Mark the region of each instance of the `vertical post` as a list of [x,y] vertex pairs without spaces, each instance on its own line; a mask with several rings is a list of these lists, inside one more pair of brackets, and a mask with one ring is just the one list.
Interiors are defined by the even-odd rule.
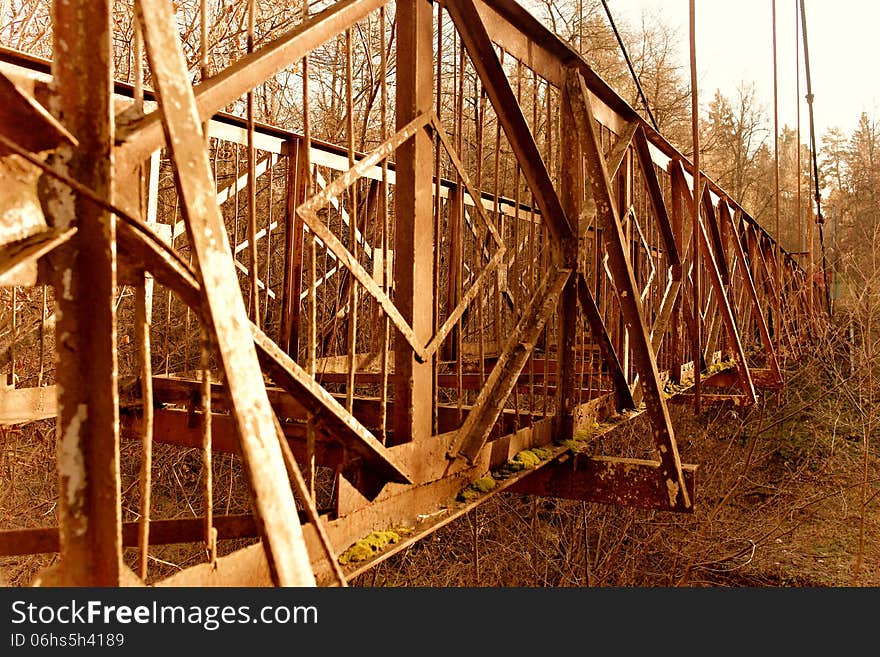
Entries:
[[[153,402],[150,330],[152,319],[152,310],[154,283],[152,275],[145,271],[135,287],[136,318],[135,322],[136,342],[139,346],[142,395],[142,425],[141,432],[142,444],[141,469],[139,478],[140,492],[138,547],[138,574],[146,582],[148,573],[149,530],[151,507],[153,433]],[[150,158],[148,169],[145,176],[147,180],[145,211],[145,220],[148,225],[155,226],[157,217],[160,153],[157,149]],[[143,54],[142,47],[136,49],[138,53],[138,67],[140,71]]]
[[[669,170],[672,188],[671,199],[671,214],[670,219],[672,232],[680,253],[682,263],[672,267],[672,280],[681,284],[686,273],[684,269],[688,266],[688,255],[683,236],[683,216],[682,199],[686,198],[686,190],[681,176],[672,171],[681,172],[680,164],[670,161]],[[683,349],[682,338],[682,298],[686,292],[682,289],[675,299],[671,319],[671,339],[670,350],[671,354],[670,377],[674,383],[680,384],[682,373],[682,353]]]
[[[248,222],[247,228],[249,260],[249,308],[252,314],[252,320],[259,328],[260,322],[258,276],[259,272],[258,261],[257,236],[256,177],[256,152],[254,144],[254,112],[253,89],[246,93],[247,135],[247,188]],[[255,25],[255,0],[248,0],[247,52],[252,54],[254,47]]]
[[[571,276],[563,289],[560,301],[559,346],[557,351],[556,420],[555,434],[558,440],[567,440],[573,438],[574,428],[574,408],[577,401],[576,391],[580,386],[576,384],[576,370],[575,349],[577,330],[578,276]],[[559,177],[560,181],[560,200],[565,214],[573,224],[579,220],[584,203],[584,185],[585,177],[583,153],[578,139],[561,139],[560,144]],[[572,229],[572,235],[566,239],[562,246],[564,266],[584,272],[585,263],[580,263],[579,250],[579,239],[587,226],[574,225]],[[571,103],[570,90],[565,84],[562,88],[560,111],[562,134],[575,135],[579,132]]]
[[[434,239],[433,225],[432,174],[433,169],[432,140],[427,130],[421,130],[397,150],[397,159],[395,257],[394,270],[395,302],[402,315],[410,324],[417,338],[425,344],[430,339],[432,330],[433,295],[432,270]],[[398,130],[418,116],[433,109],[433,29],[432,5],[428,0],[402,0],[397,6],[398,51],[407,55],[398,62],[397,81],[396,125]],[[394,393],[394,443],[429,437],[431,433],[432,368],[430,362],[418,363],[405,339],[398,333],[395,346]]]
[[701,370],[702,338],[701,332],[702,308],[701,270],[699,254],[700,250],[698,238],[700,227],[700,209],[702,188],[700,178],[699,114],[696,53],[696,35],[695,0],[690,0],[689,14],[690,34],[690,63],[692,119],[693,165],[692,241],[694,250],[693,263],[693,307],[694,311],[693,334],[693,353],[695,413],[701,413]]
[[[121,514],[119,490],[118,410],[115,303],[116,277],[115,220],[111,214],[66,189],[47,184],[45,191],[50,221],[61,230],[76,222],[79,233],[51,259],[58,306],[57,335],[59,515],[62,584],[74,586],[119,586],[121,570]],[[53,5],[54,50],[51,110],[79,142],[78,148],[60,147],[55,166],[106,199],[113,201],[112,155],[113,139],[112,88],[113,67],[109,0],[71,0]]]
[[297,137],[286,142],[287,165],[286,188],[284,264],[281,311],[280,346],[296,360],[298,356],[300,329],[300,298],[302,290],[303,250],[304,223],[295,210],[303,200],[307,172],[303,173],[303,159],[304,147]]
[[[773,252],[777,267],[775,279],[777,295],[774,305],[774,315],[780,318],[780,329],[782,306],[781,245],[780,218],[780,192],[779,149],[778,96],[778,85],[776,8],[776,1],[772,0],[771,7],[773,82],[774,136],[774,193],[775,239]],[[777,335],[776,350],[780,354],[782,345],[781,339],[782,335],[781,330]]]

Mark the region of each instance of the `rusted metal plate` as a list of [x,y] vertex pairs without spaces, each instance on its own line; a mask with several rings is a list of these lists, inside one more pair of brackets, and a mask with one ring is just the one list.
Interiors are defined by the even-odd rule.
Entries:
[[560,54],[546,47],[546,39],[538,38],[525,32],[520,26],[506,18],[492,6],[479,0],[475,0],[474,4],[481,18],[492,41],[500,46],[542,77],[549,80],[556,86],[560,86],[564,80],[564,68]]
[[[76,138],[35,99],[21,89],[0,71],[0,133],[23,148],[33,153],[55,149],[63,143],[74,148],[78,145]],[[0,146],[0,156],[8,155],[8,151]]]
[[0,425],[11,425],[31,422],[57,416],[57,390],[55,385],[35,388],[0,389]]
[[[660,473],[661,463],[646,460],[575,454],[569,458],[555,462],[536,471],[510,487],[509,491],[524,494],[647,509],[692,513],[694,509],[693,504],[685,506],[679,501],[673,508],[669,504],[669,492],[665,487]],[[694,500],[696,465],[681,464],[689,499]]]
[[16,155],[7,155],[0,158],[0,176],[4,182],[3,194],[0,198],[0,245],[9,245],[48,232],[47,224],[37,191],[37,184],[40,177],[40,169]]
[[208,323],[233,404],[233,412],[256,514],[273,579],[281,586],[315,585],[276,433],[273,414],[266,392],[221,212],[216,200],[216,192],[197,106],[177,32],[176,19],[169,4],[160,0],[142,0],[136,5],[161,110],[162,122],[170,151],[194,257],[202,282],[202,306],[204,318]]
[[270,563],[267,559],[267,548],[259,542],[219,558],[213,563],[204,563],[192,566],[156,582],[153,586],[162,587],[268,587],[274,584]]
[[76,226],[63,231],[49,230],[34,234],[22,240],[6,244],[0,248],[0,281],[5,274],[27,262],[34,262],[54,249],[68,241],[76,232]]
[[[782,385],[773,369],[760,369],[750,368],[750,371],[754,385],[759,388],[770,389],[780,389]],[[739,377],[736,372],[728,371],[724,371],[715,373],[703,380],[704,386],[727,387],[732,387],[739,384]]]

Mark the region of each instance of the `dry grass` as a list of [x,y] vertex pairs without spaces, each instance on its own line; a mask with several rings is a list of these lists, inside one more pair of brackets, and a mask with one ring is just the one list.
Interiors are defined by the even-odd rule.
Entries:
[[[697,465],[697,508],[691,516],[507,494],[492,497],[474,513],[452,523],[354,580],[356,586],[756,586],[879,586],[880,582],[880,457],[873,428],[876,424],[866,368],[852,378],[848,356],[835,344],[789,365],[785,392],[766,396],[750,409],[715,408],[695,417],[690,409],[672,406],[682,460]],[[3,529],[57,525],[54,422],[50,420],[0,430],[0,525]],[[197,517],[203,509],[200,451],[158,444],[154,451],[153,518]],[[239,459],[218,454],[213,469],[215,513],[244,513],[251,508]],[[149,583],[206,559],[202,544],[157,546],[151,550]],[[642,419],[612,433],[594,446],[595,453],[640,457],[651,455],[648,428]],[[136,441],[122,442],[123,519],[137,520],[139,447]],[[0,558],[0,572],[10,586],[25,586],[55,555]],[[243,546],[244,541],[222,541],[221,555]],[[131,368],[132,353],[120,352],[121,370]],[[133,567],[137,552],[126,548],[125,561]],[[862,494],[866,502],[862,529]],[[871,441],[866,461],[865,438]]]
[[[880,577],[880,460],[875,441],[868,454],[863,555],[859,566],[859,532],[866,461],[860,429],[864,415],[846,394],[826,394],[836,383],[845,364],[824,352],[822,358],[806,359],[786,373],[791,385],[778,397],[772,393],[750,409],[714,409],[696,417],[689,408],[672,407],[683,462],[701,464],[697,474],[697,507],[691,516],[500,493],[481,507],[475,519],[472,513],[357,578],[355,586],[450,586],[799,587],[879,586]],[[633,426],[615,433],[595,453],[638,455],[645,427]],[[477,552],[474,548],[474,521],[477,526]]]

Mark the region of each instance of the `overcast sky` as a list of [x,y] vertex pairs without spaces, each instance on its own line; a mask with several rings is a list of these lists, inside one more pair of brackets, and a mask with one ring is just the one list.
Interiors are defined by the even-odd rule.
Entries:
[[[880,0],[805,0],[812,86],[817,140],[832,126],[840,127],[847,135],[854,129],[862,110],[880,118],[880,73],[876,70],[880,52]],[[699,72],[698,91],[702,108],[711,98],[717,88],[731,98],[738,83],[743,80],[755,81],[771,127],[773,118],[772,0],[696,0],[697,63]],[[795,0],[776,0],[779,126],[796,126]],[[606,0],[616,22],[639,26],[643,11],[656,14],[679,31],[679,54],[685,73],[689,77],[689,0]],[[808,142],[806,81],[801,50],[801,133],[803,142]]]

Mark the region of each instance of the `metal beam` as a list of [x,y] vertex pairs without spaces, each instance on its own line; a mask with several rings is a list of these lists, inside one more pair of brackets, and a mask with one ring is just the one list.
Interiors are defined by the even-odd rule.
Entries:
[[584,81],[577,71],[571,70],[566,82],[571,91],[572,105],[579,124],[579,138],[583,140],[586,155],[588,177],[596,204],[598,219],[602,227],[611,271],[632,348],[635,365],[641,380],[646,408],[652,422],[654,442],[660,454],[661,466],[658,471],[667,488],[669,508],[683,507],[688,508],[691,504],[682,470],[673,428],[660,383],[656,360],[633,272],[627,254],[627,247],[597,134]]
[[[229,103],[239,99],[250,89],[299,60],[307,53],[385,4],[389,0],[341,0],[291,30],[241,58],[231,65],[193,88],[198,119],[201,125]],[[121,126],[117,137],[121,142],[116,156],[122,161],[134,164],[164,145],[164,136],[160,112],[154,111],[127,126]]]
[[[59,353],[57,371],[60,553],[59,582],[69,586],[119,586],[123,579],[119,459],[115,297],[116,293],[116,221],[108,210],[74,193],[65,186],[51,179],[42,191],[43,204],[55,229],[64,232],[76,224],[77,232],[67,244],[50,254],[57,307],[56,338]],[[113,148],[111,14],[110,0],[73,0],[53,3],[54,81],[51,109],[78,143],[78,148],[62,144],[56,151],[55,167],[112,204],[114,189],[111,152]]]
[[673,233],[669,214],[666,207],[658,179],[651,156],[648,142],[643,128],[639,127],[635,135],[635,151],[647,185],[649,198],[660,233],[664,243],[666,260],[669,266],[675,267],[681,264],[681,257]]
[[[735,255],[741,266],[741,277],[757,313],[757,321],[761,338],[770,369],[778,384],[782,384],[783,380],[776,353],[760,303],[746,256],[742,246],[740,234],[725,203],[721,211],[721,221],[728,224],[732,231],[733,237],[732,241]],[[744,325],[748,331],[750,324],[750,318],[749,317]]]
[[[705,258],[718,309],[732,345],[734,357],[740,377],[744,395],[753,403],[756,401],[755,391],[736,322],[718,264],[719,259],[713,251],[704,223],[699,221],[699,242]],[[720,248],[720,233],[717,241]],[[714,337],[711,331],[709,336]],[[711,343],[707,339],[707,345]]]
[[257,519],[273,578],[281,586],[307,586],[315,583],[276,433],[273,414],[266,392],[233,262],[233,257],[219,207],[197,105],[189,80],[172,7],[164,0],[139,0],[136,6],[161,110],[162,121],[171,155],[191,245],[201,280],[203,320],[209,324],[220,365],[233,401],[233,411]]
[[[557,249],[573,234],[572,226],[563,209],[537,145],[502,67],[480,16],[471,0],[446,0],[446,7],[459,33],[460,37],[481,80],[524,175],[552,237]],[[564,266],[573,266],[574,262],[567,262],[560,251],[559,255]]]
[[521,319],[480,392],[472,410],[468,414],[460,430],[451,443],[448,453],[451,458],[462,456],[473,463],[487,439],[520,374],[535,346],[539,333],[551,314],[555,311],[557,301],[571,275],[571,270],[560,270],[556,272],[548,272],[536,291],[528,308]]
[[[680,501],[673,507],[669,506],[668,492],[662,482],[660,473],[661,463],[646,460],[601,456],[595,457],[584,454],[574,454],[570,457],[560,459],[515,483],[508,490],[516,493],[654,510],[693,513],[693,505],[684,506]],[[694,499],[696,465],[683,464],[682,469],[689,499]]]
[[331,395],[256,326],[250,325],[253,339],[257,346],[261,364],[276,383],[294,396],[311,416],[316,429],[331,438],[339,441],[348,449],[363,460],[362,467],[372,471],[380,480],[377,487],[371,486],[361,491],[369,498],[375,497],[386,482],[411,483],[410,479],[395,461],[384,445]]
[[[425,440],[432,435],[433,399],[432,362],[422,348],[430,341],[433,330],[434,295],[440,292],[434,289],[432,264],[435,245],[441,240],[434,232],[433,203],[433,139],[426,129],[418,129],[415,134],[397,149],[395,170],[396,178],[394,197],[395,209],[393,287],[396,305],[404,319],[412,327],[413,349],[407,349],[404,333],[394,334],[394,372],[392,382],[395,404],[391,420],[393,443]],[[395,126],[398,133],[425,115],[433,116],[433,5],[427,0],[400,0],[396,6],[396,32],[398,52],[406,55],[397,59],[396,80]]]

